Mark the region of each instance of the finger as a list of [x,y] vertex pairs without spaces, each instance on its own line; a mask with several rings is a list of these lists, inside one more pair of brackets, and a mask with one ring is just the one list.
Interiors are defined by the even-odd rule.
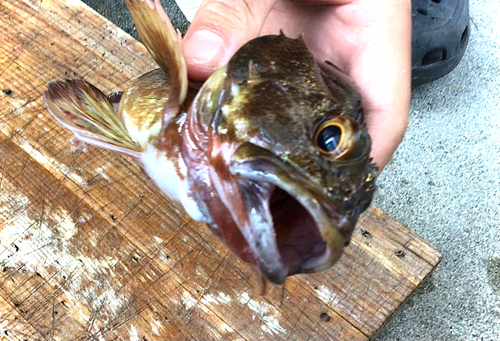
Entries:
[[242,0],[205,0],[200,7],[184,38],[184,51],[190,79],[204,80],[214,71],[226,63],[239,47],[253,38],[259,36],[264,22],[276,0],[262,0],[258,1]]
[[307,5],[345,5],[353,2],[351,1],[353,0],[293,0],[290,2]]
[[[365,40],[378,42],[366,45],[362,54],[353,57],[350,70],[350,74],[357,83],[364,99],[367,126],[373,141],[372,148],[372,157],[381,170],[388,162],[400,143],[408,126],[411,82],[411,17],[410,2],[406,1],[404,7],[400,0],[389,2],[395,5],[386,7],[386,19],[371,30]],[[377,36],[386,38],[376,38]]]
[[408,115],[405,111],[398,114],[385,111],[381,111],[377,112],[371,112],[369,116],[366,118],[368,126],[369,133],[372,140],[372,144],[371,157],[373,158],[373,162],[377,165],[380,172],[387,165],[403,138],[408,125]]

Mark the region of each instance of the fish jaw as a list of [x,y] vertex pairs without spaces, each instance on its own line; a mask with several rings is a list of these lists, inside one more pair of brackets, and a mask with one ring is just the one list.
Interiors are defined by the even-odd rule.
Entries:
[[[267,279],[278,284],[283,283],[287,276],[299,273],[310,273],[324,270],[332,266],[341,256],[344,248],[348,243],[359,215],[366,207],[351,208],[347,211],[342,208],[343,200],[332,199],[326,190],[322,189],[285,162],[273,156],[270,152],[250,143],[245,143],[237,149],[231,160],[230,170],[240,183],[249,215],[250,225],[241,227],[247,231],[245,235],[255,253],[259,268]],[[365,195],[365,190],[362,186],[359,190],[361,196]]]
[[288,276],[300,273],[306,273],[317,272],[331,267],[340,257],[348,239],[340,233],[338,225],[345,223],[341,217],[334,219],[326,214],[320,202],[311,198],[312,194],[303,189],[299,192],[295,186],[274,185],[280,182],[277,177],[271,176],[260,177],[261,172],[247,171],[242,167],[233,167],[234,172],[252,184],[249,188],[257,186],[268,188],[264,198],[248,190],[245,200],[250,217],[250,224],[242,228],[248,229],[254,241],[252,245],[261,271],[269,281],[278,284],[282,284]]

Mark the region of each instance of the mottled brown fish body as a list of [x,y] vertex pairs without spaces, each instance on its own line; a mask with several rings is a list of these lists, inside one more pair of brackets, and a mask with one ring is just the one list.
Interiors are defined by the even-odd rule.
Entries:
[[316,62],[301,38],[293,40],[282,35],[258,37],[244,45],[225,66],[214,73],[196,94],[188,88],[187,75],[179,36],[173,30],[158,2],[126,0],[142,40],[161,69],[149,72],[135,81],[123,94],[117,110],[103,94],[84,81],[53,82],[44,96],[47,106],[56,119],[74,132],[77,137],[87,142],[132,156],[140,163],[151,178],[166,195],[179,202],[194,219],[207,223],[238,257],[254,266],[269,281],[282,284],[289,275],[325,270],[335,263],[348,243],[359,215],[369,206],[373,195],[376,170],[369,156],[371,144],[364,122],[361,97],[347,77],[331,64]]

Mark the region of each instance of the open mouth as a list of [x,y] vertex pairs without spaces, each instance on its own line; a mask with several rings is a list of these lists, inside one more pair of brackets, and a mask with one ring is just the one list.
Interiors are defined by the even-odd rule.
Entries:
[[321,202],[299,183],[292,183],[293,190],[286,188],[287,182],[278,184],[250,180],[242,182],[247,185],[242,185],[249,216],[249,225],[245,227],[247,240],[257,259],[259,268],[269,281],[279,284],[283,283],[288,276],[300,273],[308,273],[320,271],[329,267],[339,259],[344,247],[345,239],[338,230],[338,223],[342,224],[343,219],[339,222],[326,214]]
[[241,145],[233,156],[231,164],[231,173],[241,178],[240,187],[248,214],[248,224],[239,227],[256,257],[260,270],[269,281],[279,284],[283,283],[288,275],[321,271],[331,266],[340,258],[346,241],[339,229],[352,224],[348,219],[337,214],[323,190],[295,170],[288,164],[259,147],[249,143]]
[[292,275],[297,273],[306,272],[303,266],[314,262],[314,260],[320,258],[327,250],[327,246],[321,235],[316,222],[310,212],[288,193],[276,186],[270,198],[270,207],[276,239],[277,247],[282,259],[283,264],[288,270],[288,275]]

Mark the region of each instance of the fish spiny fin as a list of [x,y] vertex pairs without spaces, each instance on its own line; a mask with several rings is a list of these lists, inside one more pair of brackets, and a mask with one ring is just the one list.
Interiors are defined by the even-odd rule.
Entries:
[[49,82],[48,89],[43,94],[45,103],[49,111],[54,117],[58,121],[64,126],[72,131],[77,138],[87,143],[132,156],[138,158],[142,150],[134,143],[123,124],[120,120],[110,100],[98,89],[89,83],[83,80],[68,80],[62,81]]
[[183,103],[187,93],[188,84],[187,69],[182,50],[182,38],[179,32],[175,30],[161,5],[159,0],[127,0],[125,1],[135,23],[137,31],[143,43],[150,54],[156,62],[170,77],[170,102],[169,106],[173,106],[173,100],[179,105]]

